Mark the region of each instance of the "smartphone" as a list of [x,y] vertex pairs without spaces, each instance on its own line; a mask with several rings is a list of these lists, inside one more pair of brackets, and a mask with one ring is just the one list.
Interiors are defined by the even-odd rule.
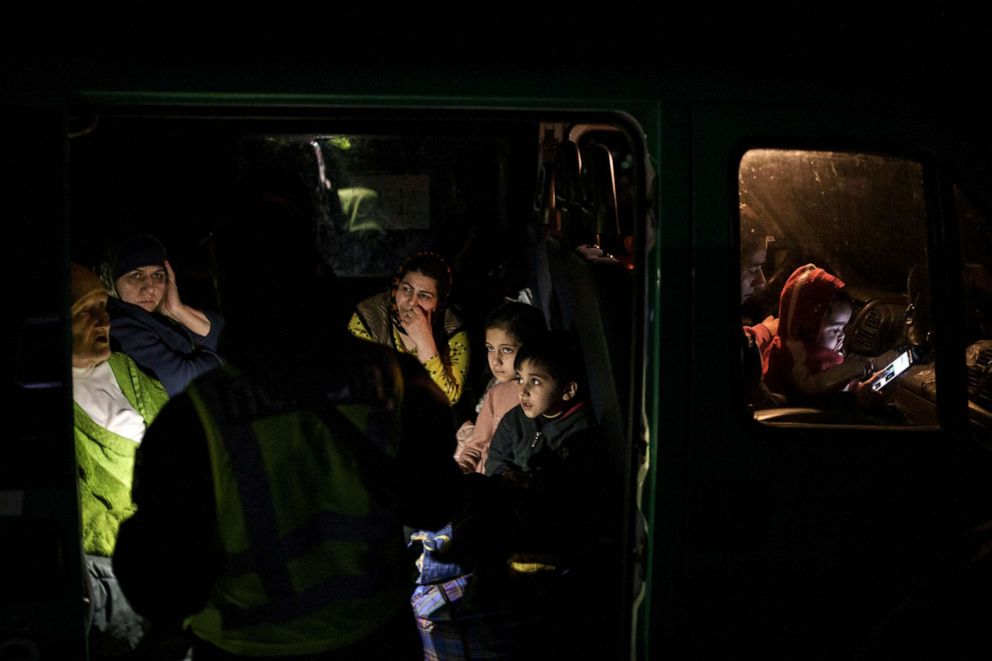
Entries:
[[906,350],[889,364],[880,370],[883,374],[872,386],[872,390],[879,391],[889,383],[908,369],[912,363],[910,350]]

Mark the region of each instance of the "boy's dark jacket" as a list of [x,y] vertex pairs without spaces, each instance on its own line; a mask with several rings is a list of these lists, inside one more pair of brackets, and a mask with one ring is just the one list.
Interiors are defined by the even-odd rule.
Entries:
[[[486,467],[486,476],[497,476],[513,469],[533,478],[556,479],[555,471],[583,470],[587,467],[583,464],[598,443],[596,437],[595,422],[586,405],[581,401],[552,420],[542,416],[532,419],[526,417],[521,407],[515,407],[505,415],[495,433]],[[552,474],[544,475],[549,470]]]
[[607,470],[600,435],[589,405],[578,403],[557,418],[527,418],[520,407],[514,408],[504,416],[495,434],[486,467],[486,474],[496,480],[502,501],[510,504],[513,513],[506,520],[508,541],[515,553],[550,554],[572,568],[586,561],[596,539],[607,531],[597,529],[603,522],[598,510],[617,501]]
[[[555,419],[528,419],[519,406],[505,414],[494,436],[487,465],[487,477],[477,474],[467,475],[470,486],[461,513],[456,516],[450,534],[453,544],[435,557],[427,551],[422,580],[432,562],[449,563],[441,570],[473,575],[464,601],[474,608],[489,608],[493,604],[518,603],[521,590],[533,596],[537,588],[532,579],[549,588],[543,581],[569,577],[593,592],[598,578],[609,575],[596,568],[618,562],[623,481],[613,474],[590,406],[580,402]],[[553,573],[515,574],[511,562],[535,563],[553,569]]]

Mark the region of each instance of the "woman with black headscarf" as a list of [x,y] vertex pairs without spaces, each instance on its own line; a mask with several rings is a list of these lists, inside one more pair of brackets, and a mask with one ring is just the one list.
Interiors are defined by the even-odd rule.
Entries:
[[185,304],[180,298],[175,275],[162,243],[151,235],[138,235],[125,240],[119,247],[109,265],[110,289],[115,296],[109,300],[107,308],[111,318],[111,340],[115,348],[129,355],[143,368],[153,373],[172,396],[182,391],[196,377],[220,365],[222,361],[216,350],[223,321],[217,314],[202,311]]

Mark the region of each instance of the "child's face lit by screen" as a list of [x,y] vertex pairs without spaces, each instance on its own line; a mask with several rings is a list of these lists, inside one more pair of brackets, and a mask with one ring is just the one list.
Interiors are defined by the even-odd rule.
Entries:
[[839,352],[842,351],[845,335],[845,327],[850,321],[852,314],[851,305],[845,301],[832,303],[824,317],[816,342],[817,347]]

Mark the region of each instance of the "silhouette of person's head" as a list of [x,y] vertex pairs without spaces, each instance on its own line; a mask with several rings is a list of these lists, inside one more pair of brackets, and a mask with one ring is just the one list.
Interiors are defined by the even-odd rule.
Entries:
[[255,354],[292,351],[288,344],[302,345],[315,332],[328,333],[339,327],[344,330],[350,309],[336,292],[334,274],[319,260],[315,237],[312,202],[307,188],[295,173],[278,170],[262,170],[241,178],[235,192],[228,220],[214,237],[213,248],[214,277],[222,310],[227,319],[232,343]]

